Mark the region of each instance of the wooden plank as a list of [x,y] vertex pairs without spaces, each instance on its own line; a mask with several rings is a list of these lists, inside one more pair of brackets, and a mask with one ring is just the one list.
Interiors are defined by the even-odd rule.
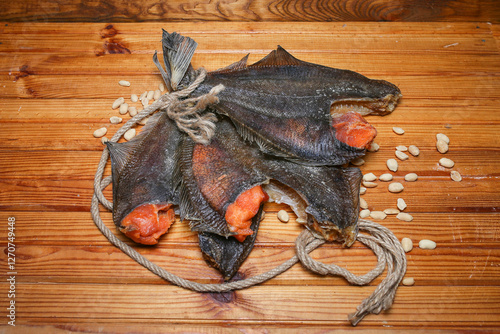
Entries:
[[[141,266],[114,246],[56,246],[24,245],[16,249],[16,267],[23,272],[16,282],[88,283],[141,284],[169,284]],[[500,248],[486,249],[467,248],[458,242],[448,247],[440,246],[432,251],[416,248],[406,255],[409,263],[406,276],[414,278],[417,286],[497,286],[500,279]],[[182,244],[178,245],[165,246],[160,249],[147,247],[134,247],[147,258],[166,270],[183,278],[202,283],[218,283],[222,280],[220,274],[205,262],[197,244],[191,245]],[[372,251],[359,245],[350,249],[342,249],[339,244],[334,245],[328,244],[312,252],[312,257],[324,263],[333,263],[346,268],[357,275],[365,274],[376,266],[376,258]],[[252,277],[275,268],[295,255],[294,245],[292,243],[285,247],[276,245],[265,247],[259,243],[253,250],[251,254],[242,265],[237,275],[240,279]],[[298,264],[265,284],[267,285],[285,285],[348,286],[349,282],[337,277],[324,277],[313,274]],[[1,254],[0,270],[8,272],[7,255]],[[369,285],[376,286],[382,281],[380,277]],[[436,270],[435,263],[440,263],[440,269]]]
[[[378,124],[405,124],[415,120],[419,123],[437,123],[442,124],[444,119],[450,124],[491,124],[500,122],[500,114],[498,110],[498,102],[494,99],[473,99],[469,97],[455,100],[443,99],[415,99],[403,97],[396,110],[388,117],[367,117],[370,123],[376,120]],[[119,116],[123,118],[124,122],[130,118],[129,116],[120,116],[117,110],[112,110],[111,106],[115,99],[111,98],[91,99],[44,99],[42,104],[36,99],[2,98],[1,102],[0,117],[1,122],[21,122],[25,123],[40,122],[50,122],[55,123],[68,122],[68,117],[72,118],[70,122],[98,123],[109,126],[109,116]],[[130,93],[141,93],[146,90],[156,89],[160,79],[152,77],[145,87],[134,87]],[[122,94],[129,105],[139,106],[130,101],[129,92],[125,90]],[[435,114],[439,111],[439,117]]]
[[[128,323],[146,322],[150,324],[178,321],[194,323],[200,321],[208,323],[259,324],[270,322],[287,326],[315,324],[316,325],[334,325],[345,324],[347,315],[366,297],[372,292],[373,287],[363,287],[345,286],[330,289],[314,286],[303,286],[299,288],[291,286],[260,286],[228,294],[223,299],[212,294],[203,294],[187,291],[171,285],[101,284],[35,284],[19,283],[17,298],[23,302],[16,313],[20,323],[26,323],[33,319],[48,318],[76,322],[85,322],[89,319],[107,319],[115,322]],[[500,287],[466,287],[462,286],[444,287],[426,287],[414,286],[401,288],[390,312],[383,312],[377,316],[368,316],[362,323],[391,325],[393,321],[404,321],[408,324],[412,324],[413,328],[440,321],[452,322],[458,325],[474,322],[478,326],[499,326]],[[0,296],[0,304],[4,307],[7,296]],[[462,308],[465,303],[471,308]]]
[[[431,239],[437,242],[439,248],[480,248],[489,249],[498,248],[500,237],[498,222],[500,218],[498,213],[412,213],[415,221],[408,223],[400,221],[391,216],[380,223],[394,232],[398,238],[409,237],[416,243],[422,239]],[[110,246],[109,242],[100,232],[92,221],[88,212],[32,212],[28,211],[16,212],[2,211],[0,215],[0,219],[6,222],[8,216],[14,216],[16,220],[16,244],[23,246],[34,246],[38,245],[53,246]],[[257,247],[291,247],[302,229],[302,225],[295,222],[296,217],[290,211],[286,205],[279,205],[268,203],[265,210],[266,216],[260,227],[256,242]],[[192,246],[197,244],[197,238],[195,233],[190,231],[188,225],[177,220],[170,229],[168,233],[154,249],[186,245]],[[111,214],[103,209],[101,213],[101,217],[106,225],[123,241],[134,247],[138,246],[116,230],[112,221]],[[276,215],[277,211],[283,209],[290,212],[290,223],[284,224],[278,221]],[[356,242],[352,247],[357,248],[364,248]],[[6,233],[7,226],[3,226],[0,231]]]
[[121,22],[154,21],[184,21],[188,20],[207,21],[359,21],[464,21],[489,21],[498,22],[500,13],[492,0],[470,1],[457,0],[433,2],[432,7],[406,0],[395,4],[379,0],[372,1],[346,0],[335,3],[274,2],[267,0],[203,3],[193,1],[177,0],[166,3],[159,3],[149,0],[136,4],[121,3],[115,0],[104,3],[83,4],[74,0],[54,3],[42,1],[4,3],[0,8],[3,12],[2,19],[8,22]]

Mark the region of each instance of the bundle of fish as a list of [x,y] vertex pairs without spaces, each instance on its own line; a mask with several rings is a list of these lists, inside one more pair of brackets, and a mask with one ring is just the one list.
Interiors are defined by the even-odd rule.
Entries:
[[[195,97],[206,94],[220,83],[225,87],[217,96],[219,101],[207,110],[217,115],[215,133],[208,144],[197,143],[179,129],[164,111],[159,111],[153,115],[138,136],[126,143],[107,143],[112,163],[113,201],[113,220],[119,230],[137,243],[154,245],[175,220],[174,208],[178,208],[181,220],[189,222],[191,230],[198,233],[200,249],[209,263],[220,271],[226,280],[234,275],[253,247],[258,231],[264,203],[270,201],[288,204],[297,216],[297,222],[329,241],[338,241],[349,247],[356,240],[359,205],[359,192],[362,175],[359,169],[342,167],[351,160],[363,156],[378,132],[361,116],[369,114],[383,115],[393,111],[401,94],[396,86],[386,81],[369,79],[355,72],[331,68],[298,60],[280,46],[263,59],[247,66],[247,57],[227,67],[210,73],[190,96]],[[154,59],[170,92],[182,89],[191,83],[197,75],[190,63],[197,44],[190,38],[163,31],[162,43],[165,69],[161,67],[155,54]]]

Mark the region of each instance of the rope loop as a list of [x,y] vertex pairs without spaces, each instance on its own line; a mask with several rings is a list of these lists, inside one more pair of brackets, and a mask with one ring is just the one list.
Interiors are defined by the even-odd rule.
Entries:
[[[406,260],[405,253],[399,241],[390,230],[376,223],[361,219],[358,223],[360,230],[369,234],[359,234],[357,239],[371,249],[376,254],[378,261],[377,266],[365,275],[357,276],[345,269],[333,264],[327,265],[311,258],[310,253],[327,241],[318,238],[305,228],[297,238],[295,243],[296,255],[269,271],[243,280],[219,284],[203,284],[184,279],[163,269],[146,258],[116,236],[103,222],[100,216],[100,203],[108,210],[112,212],[113,204],[104,197],[103,191],[112,181],[110,176],[103,178],[105,167],[109,158],[109,151],[105,147],[98,165],[94,181],[94,192],[91,203],[91,215],[95,224],[111,243],[148,270],[171,283],[183,288],[199,292],[224,292],[243,289],[262,283],[277,276],[290,268],[299,261],[307,269],[318,274],[342,276],[350,283],[356,285],[365,285],[371,282],[387,268],[387,275],[371,295],[358,306],[356,312],[347,316],[354,327],[369,313],[377,314],[383,310],[387,310],[392,304],[396,290],[406,270]],[[126,131],[146,117],[158,110],[165,110],[171,119],[177,122],[177,126],[197,142],[207,143],[214,133],[216,117],[213,113],[200,114],[209,106],[218,102],[217,94],[225,88],[221,85],[214,87],[209,93],[196,98],[181,99],[188,97],[206,77],[206,71],[201,67],[194,82],[185,89],[161,96],[157,101],[143,110],[124,124],[109,141],[114,142],[118,141]]]

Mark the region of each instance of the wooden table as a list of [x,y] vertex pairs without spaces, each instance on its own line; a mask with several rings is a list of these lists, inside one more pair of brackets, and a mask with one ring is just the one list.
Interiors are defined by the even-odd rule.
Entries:
[[[341,278],[313,275],[298,265],[269,282],[246,290],[217,295],[191,292],[166,283],[113,247],[94,225],[89,213],[94,173],[103,147],[100,140],[92,136],[93,131],[105,125],[109,137],[120,127],[109,123],[109,117],[119,115],[110,106],[117,97],[156,89],[161,79],[151,59],[155,49],[160,50],[161,27],[193,37],[199,44],[192,65],[213,70],[230,64],[250,52],[250,64],[280,45],[300,59],[329,66],[354,70],[372,78],[386,79],[398,85],[405,96],[395,111],[387,117],[370,116],[366,119],[378,129],[379,152],[367,154],[362,172],[386,173],[385,160],[394,157],[395,145],[418,145],[421,155],[402,162],[394,178],[406,185],[402,194],[390,194],[384,181],[363,195],[372,210],[394,208],[398,197],[405,198],[413,222],[402,222],[391,216],[380,222],[401,238],[410,237],[416,246],[408,255],[407,277],[415,278],[415,286],[400,286],[391,311],[366,317],[356,329],[374,331],[411,331],[493,332],[500,329],[500,187],[499,33],[498,26],[482,23],[199,23],[24,23],[4,23],[0,28],[0,127],[3,138],[0,145],[0,242],[2,249],[0,271],[0,331],[31,333],[102,332],[190,332],[297,333],[352,329],[346,318],[375,288],[382,278],[365,287],[352,287]],[[196,237],[184,223],[176,222],[157,247],[134,247],[154,262],[182,277],[204,283],[220,281],[220,276],[202,260]],[[294,254],[293,242],[302,229],[293,216],[288,224],[279,223],[275,213],[285,205],[268,204],[255,248],[239,272],[239,278],[254,276],[275,266]],[[349,249],[342,249],[336,244],[328,244],[313,252],[313,257],[328,263],[338,263],[358,274],[367,272],[377,261],[371,252],[358,242]],[[15,299],[9,297],[7,246],[8,217],[15,217]],[[464,181],[452,182],[449,170],[437,165],[442,156],[453,160]],[[436,133],[445,133],[451,139],[449,152],[443,155],[435,150]],[[16,330],[6,324],[9,301],[15,300]],[[431,239],[437,242],[436,250],[418,249],[420,239]],[[114,229],[109,212],[102,212],[103,220],[123,241],[127,239]],[[415,183],[401,181],[409,171],[420,175]],[[392,126],[400,126],[407,132],[400,136],[392,133]],[[117,85],[121,79],[131,81],[130,88]]]

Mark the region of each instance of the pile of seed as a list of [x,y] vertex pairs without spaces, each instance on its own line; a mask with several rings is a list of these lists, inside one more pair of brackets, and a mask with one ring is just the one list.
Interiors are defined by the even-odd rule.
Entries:
[[[123,117],[127,115],[133,117],[144,108],[148,106],[152,100],[158,100],[165,90],[163,83],[159,83],[158,89],[143,92],[140,96],[133,94],[130,95],[130,102],[127,102],[124,97],[119,97],[112,103],[111,108],[113,110],[118,110],[120,116],[111,116],[109,120],[111,124],[119,124],[123,121]],[[100,138],[103,144],[109,140],[105,136],[108,131],[108,127],[104,126],[94,131],[93,136],[96,138]],[[130,140],[138,133],[134,127],[126,132],[123,137],[126,141]],[[121,80],[117,83],[123,87],[130,87],[131,83],[125,80]],[[148,118],[146,118],[137,124],[145,125]]]

